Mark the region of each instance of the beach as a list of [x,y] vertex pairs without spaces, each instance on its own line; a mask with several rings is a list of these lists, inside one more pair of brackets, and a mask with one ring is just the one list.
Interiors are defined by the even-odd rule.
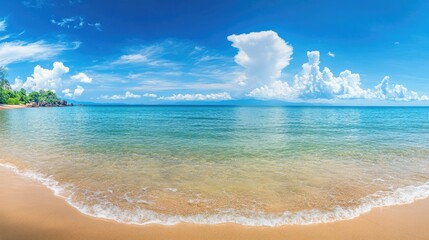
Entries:
[[54,196],[50,190],[35,181],[19,176],[4,168],[0,168],[0,236],[1,240],[34,239],[71,239],[169,239],[182,240],[203,239],[220,239],[224,240],[231,239],[316,239],[320,240],[327,239],[364,239],[368,240],[375,239],[379,240],[388,239],[429,239],[429,233],[427,226],[429,219],[429,199],[419,200],[411,204],[379,208],[352,220],[330,223],[301,226],[263,227],[246,227],[235,224],[205,225],[181,224],[172,226],[148,225],[142,226],[122,224],[111,221],[89,217],[82,214],[70,206],[61,198]]
[[429,221],[428,136],[427,108],[362,108],[212,107],[101,107],[23,109],[19,111],[0,111],[0,239],[240,239],[429,239],[426,226]]
[[0,104],[0,110],[4,110],[15,109],[25,108],[28,106],[24,105],[10,105]]

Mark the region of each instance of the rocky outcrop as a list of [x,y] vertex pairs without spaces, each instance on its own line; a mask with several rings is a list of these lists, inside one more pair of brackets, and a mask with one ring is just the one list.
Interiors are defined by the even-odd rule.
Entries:
[[64,100],[60,100],[53,103],[49,103],[44,101],[38,102],[31,102],[27,104],[27,107],[58,107],[73,106],[73,103],[69,104]]

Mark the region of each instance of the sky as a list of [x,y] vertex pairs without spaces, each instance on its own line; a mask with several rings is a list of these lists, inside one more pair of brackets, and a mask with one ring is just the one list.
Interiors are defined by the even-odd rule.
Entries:
[[13,89],[23,88],[28,91],[53,90],[62,98],[79,102],[146,104],[180,104],[279,102],[289,104],[378,105],[429,105],[429,80],[427,76],[429,61],[429,1],[382,0],[358,1],[273,0],[269,1],[197,0],[143,0],[111,1],[89,0],[0,0],[0,66],[5,66]]

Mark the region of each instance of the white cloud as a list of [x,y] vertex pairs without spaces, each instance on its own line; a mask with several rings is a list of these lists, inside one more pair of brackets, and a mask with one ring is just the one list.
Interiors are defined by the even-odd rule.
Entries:
[[23,88],[33,91],[46,90],[59,90],[62,86],[62,76],[69,72],[69,68],[65,66],[62,62],[54,62],[52,70],[42,68],[39,64],[34,68],[34,72],[31,77],[27,77],[27,80],[23,83],[20,79],[16,79],[19,81],[15,81],[14,86],[16,89]]
[[391,77],[387,76],[383,78],[383,79],[375,88],[373,98],[382,99],[392,100],[397,101],[411,101],[416,100],[425,101],[429,100],[429,97],[425,95],[419,96],[415,91],[411,91],[406,88],[405,86],[397,84],[389,84],[389,80],[390,78]]
[[92,78],[91,78],[86,74],[82,72],[72,76],[71,79],[77,81],[84,83],[90,83],[92,82]]
[[269,100],[269,99],[290,100],[295,99],[296,95],[293,89],[289,86],[287,82],[283,82],[278,80],[269,85],[265,85],[261,87],[255,89],[251,91],[248,95],[248,96],[260,99]]
[[0,20],[0,33],[2,31],[6,31],[7,25],[6,20],[4,19],[2,20]]
[[335,53],[330,52],[329,50],[328,52],[328,56],[333,57],[335,57]]
[[56,25],[61,27],[68,28],[79,29],[83,27],[85,23],[83,17],[78,16],[74,16],[74,17],[67,18],[63,18],[60,20],[56,20],[52,19],[51,22]]
[[64,44],[54,44],[46,43],[43,41],[38,41],[33,43],[29,43],[21,41],[15,41],[9,42],[0,43],[0,65],[5,65],[16,62],[45,60],[53,57],[57,55],[61,52],[65,50],[71,50],[76,49],[80,46],[80,42],[74,42],[74,47],[69,47]]
[[264,31],[260,32],[252,32],[247,34],[233,35],[228,36],[227,39],[232,42],[232,46],[239,50],[234,59],[236,63],[244,67],[245,71],[238,80],[239,85],[246,86],[246,88],[254,88],[266,84],[270,84],[276,81],[280,78],[283,68],[289,65],[293,51],[292,46],[287,43],[273,31]]
[[146,93],[141,96],[146,97],[156,98],[158,96],[156,94],[150,93]]
[[69,98],[73,97],[73,94],[69,88],[65,89],[61,92],[63,93],[65,97],[71,97]]
[[[16,78],[14,83],[10,86],[15,90],[19,90],[21,87],[29,91],[50,90],[56,92],[63,88],[64,83],[63,78],[70,70],[69,68],[65,66],[62,62],[53,62],[53,69],[47,69],[43,68],[39,65],[36,66],[32,75],[24,82],[20,78]],[[65,97],[78,97],[82,95],[85,89],[81,86],[77,85],[73,92],[70,88],[63,89],[61,92],[63,93]],[[67,81],[70,82],[70,80]]]
[[96,30],[101,31],[102,31],[102,28],[101,23],[97,23],[99,22],[95,23],[88,23],[88,26],[94,27]]
[[222,93],[202,94],[175,94],[171,96],[167,97],[162,96],[162,97],[157,98],[160,100],[177,101],[215,101],[232,100],[232,98],[229,93],[224,92]]
[[144,95],[134,94],[128,91],[125,91],[127,92],[123,95],[117,95],[107,96],[107,95],[99,97],[102,99],[111,100],[117,100],[134,99],[138,99],[142,97],[146,97],[155,98],[158,96],[156,94],[148,93],[142,94]]
[[329,68],[325,67],[321,73],[319,65],[320,63],[320,53],[317,51],[307,51],[308,62],[302,65],[302,71],[294,77],[294,90],[296,91],[299,98],[308,99],[328,99],[336,97],[343,98],[363,98],[368,92],[362,89],[359,74],[354,74],[347,70],[341,72],[339,76],[335,77]]
[[19,78],[15,78],[15,80],[14,84],[12,84],[10,85],[12,89],[13,90],[17,91],[21,89],[23,86],[23,81],[18,77]]
[[340,73],[339,76],[335,76],[326,66],[321,72],[320,67],[320,53],[317,51],[307,51],[308,62],[302,65],[302,71],[298,74],[294,76],[294,84],[290,87],[288,83],[279,80],[254,89],[247,95],[260,99],[274,99],[292,101],[305,101],[324,100],[347,99],[368,99],[383,100],[402,101],[425,100],[429,100],[427,96],[420,96],[415,92],[409,90],[402,85],[390,85],[388,82],[389,78],[385,77],[380,84],[373,89],[362,89],[361,84],[360,75],[347,70]]
[[56,25],[62,27],[70,29],[80,29],[85,26],[93,27],[97,30],[100,31],[102,31],[101,27],[101,23],[85,23],[85,19],[83,17],[79,16],[72,16],[74,17],[67,18],[63,18],[60,20],[58,20],[52,19],[51,22]]
[[7,39],[11,37],[11,35],[7,34],[9,35],[5,35],[0,37],[0,41],[6,40]]
[[62,89],[62,94],[63,93],[65,97],[73,98],[81,96],[85,89],[81,86],[79,85],[78,84],[73,92],[68,88],[63,90]]
[[74,91],[73,96],[76,97],[81,96],[84,91],[84,88],[82,86],[78,85],[77,85],[75,90]]
[[120,64],[135,63],[139,63],[148,62],[148,59],[146,55],[140,54],[132,54],[128,55],[124,55],[122,56],[116,61],[113,63]]

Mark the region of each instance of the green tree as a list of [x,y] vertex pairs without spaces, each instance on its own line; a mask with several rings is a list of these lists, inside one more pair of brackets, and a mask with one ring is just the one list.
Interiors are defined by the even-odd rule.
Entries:
[[29,96],[27,94],[26,90],[22,88],[21,87],[20,91],[17,92],[17,95],[18,93],[20,103],[24,104],[29,103],[30,99],[29,101]]
[[8,98],[8,92],[10,89],[10,85],[7,79],[6,80],[7,73],[5,68],[1,66],[0,67],[0,104],[2,103],[6,103],[6,102]]
[[32,91],[29,95],[29,99],[32,103],[33,102],[39,103],[41,98],[40,95],[40,93],[35,91],[33,93]]
[[49,104],[54,104],[60,100],[56,94],[56,93],[50,90],[44,91],[46,90],[35,91],[28,94],[25,89],[21,88],[20,91],[16,91],[12,90],[9,82],[6,78],[7,76],[7,72],[5,68],[0,66],[0,104],[14,104],[12,105],[25,104],[31,102],[37,102],[35,103],[45,102]]

